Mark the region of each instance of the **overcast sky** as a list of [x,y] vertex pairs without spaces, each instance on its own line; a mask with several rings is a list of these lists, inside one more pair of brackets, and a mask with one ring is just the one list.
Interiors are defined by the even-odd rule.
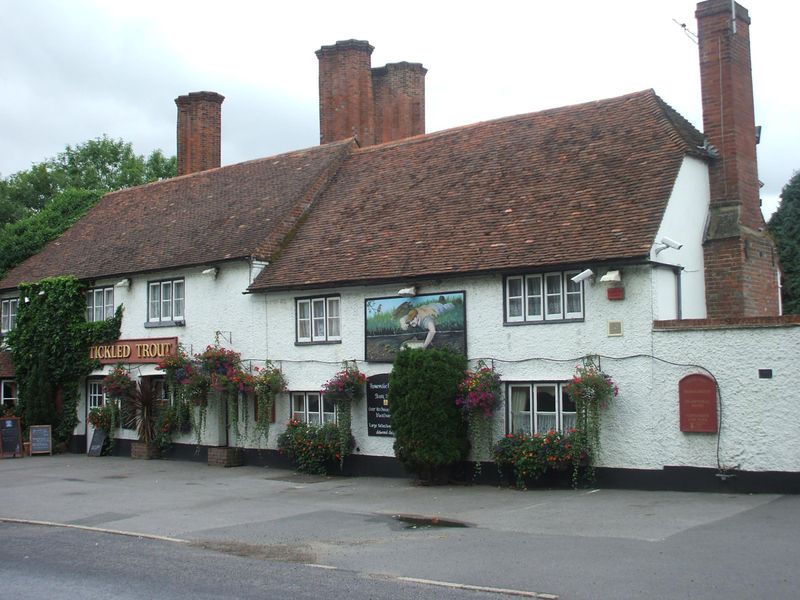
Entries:
[[[341,39],[366,39],[373,45],[372,66],[401,61],[420,62],[426,67],[426,125],[429,132],[500,117],[620,95],[651,88],[702,131],[697,46],[676,21],[696,33],[695,2],[687,0],[460,1],[322,1],[272,2],[236,0],[0,0],[0,176],[10,175],[73,145],[105,134],[131,142],[137,154],[148,154],[156,148],[175,154],[175,97],[192,91],[209,90],[223,94],[222,163],[229,164],[315,145],[319,141],[317,59],[313,51]],[[765,216],[776,208],[780,191],[800,165],[800,112],[798,108],[796,35],[800,16],[800,2],[784,0],[745,0],[752,20],[751,35],[757,125],[763,125],[758,162]]]

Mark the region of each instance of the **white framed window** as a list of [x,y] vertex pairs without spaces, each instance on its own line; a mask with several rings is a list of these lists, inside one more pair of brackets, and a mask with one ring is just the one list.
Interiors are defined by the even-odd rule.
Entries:
[[339,296],[329,296],[327,297],[301,298],[296,300],[296,329],[297,341],[307,343],[318,342],[341,341],[341,300]]
[[17,405],[17,389],[15,380],[2,380],[0,383],[0,407],[12,407]]
[[332,400],[325,399],[323,395],[318,392],[291,392],[291,401],[292,419],[315,425],[319,425],[336,422],[336,416],[335,405]]
[[567,382],[539,382],[535,383],[518,383],[508,384],[508,413],[509,432],[530,434],[537,433],[543,434],[552,429],[566,432],[575,427],[576,420],[575,413],[575,405],[566,392]]
[[170,323],[185,320],[185,286],[183,278],[182,279],[148,282],[148,322],[162,322]]
[[577,273],[573,271],[512,276],[506,277],[505,288],[505,314],[506,322],[511,323],[555,321],[582,319],[584,315],[583,306],[583,282],[574,282],[570,279]]
[[15,326],[18,310],[18,298],[0,300],[0,333],[4,333],[12,330]]
[[107,399],[102,382],[102,380],[90,380],[87,384],[87,411],[90,411],[95,408],[100,408],[105,405]]
[[114,298],[114,291],[113,287],[105,287],[101,288],[94,288],[87,291],[87,321],[102,321],[113,316],[115,311]]

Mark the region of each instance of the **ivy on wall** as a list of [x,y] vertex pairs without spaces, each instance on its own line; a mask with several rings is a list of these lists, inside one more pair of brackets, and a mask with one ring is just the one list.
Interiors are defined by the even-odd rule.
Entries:
[[[20,413],[26,425],[49,424],[53,426],[53,435],[58,441],[67,442],[78,422],[79,381],[100,365],[89,357],[90,345],[112,342],[119,338],[122,318],[122,306],[118,307],[114,317],[98,322],[86,322],[86,286],[73,276],[62,276],[44,279],[38,282],[20,284],[20,299],[16,326],[9,334],[8,339],[16,372]],[[55,398],[60,392],[61,404],[57,409]]]

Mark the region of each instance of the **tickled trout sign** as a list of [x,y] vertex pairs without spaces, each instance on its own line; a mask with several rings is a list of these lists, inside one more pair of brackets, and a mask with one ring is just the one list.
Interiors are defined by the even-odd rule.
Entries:
[[176,354],[177,350],[177,337],[170,338],[159,338],[139,339],[119,340],[111,344],[97,345],[89,347],[90,359],[97,360],[102,364],[131,363],[155,363],[168,356]]

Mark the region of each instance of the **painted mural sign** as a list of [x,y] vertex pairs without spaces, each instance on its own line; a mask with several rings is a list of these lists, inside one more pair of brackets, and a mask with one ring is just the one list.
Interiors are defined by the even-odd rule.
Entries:
[[97,360],[102,364],[131,363],[158,363],[163,358],[176,354],[178,342],[177,337],[169,338],[154,338],[119,340],[111,344],[90,346],[90,359]]
[[448,348],[466,355],[466,329],[465,296],[464,292],[447,292],[409,297],[394,297],[367,299],[365,303],[366,331],[366,345],[365,356],[367,361],[382,362],[393,362],[396,353],[405,347],[418,348]]
[[389,375],[388,373],[372,375],[367,380],[367,417],[368,435],[372,436],[393,437],[388,401]]
[[692,374],[681,379],[679,383],[679,402],[680,428],[681,432],[710,433],[717,432],[718,427],[717,418],[717,393],[715,381],[711,377],[701,374]]

